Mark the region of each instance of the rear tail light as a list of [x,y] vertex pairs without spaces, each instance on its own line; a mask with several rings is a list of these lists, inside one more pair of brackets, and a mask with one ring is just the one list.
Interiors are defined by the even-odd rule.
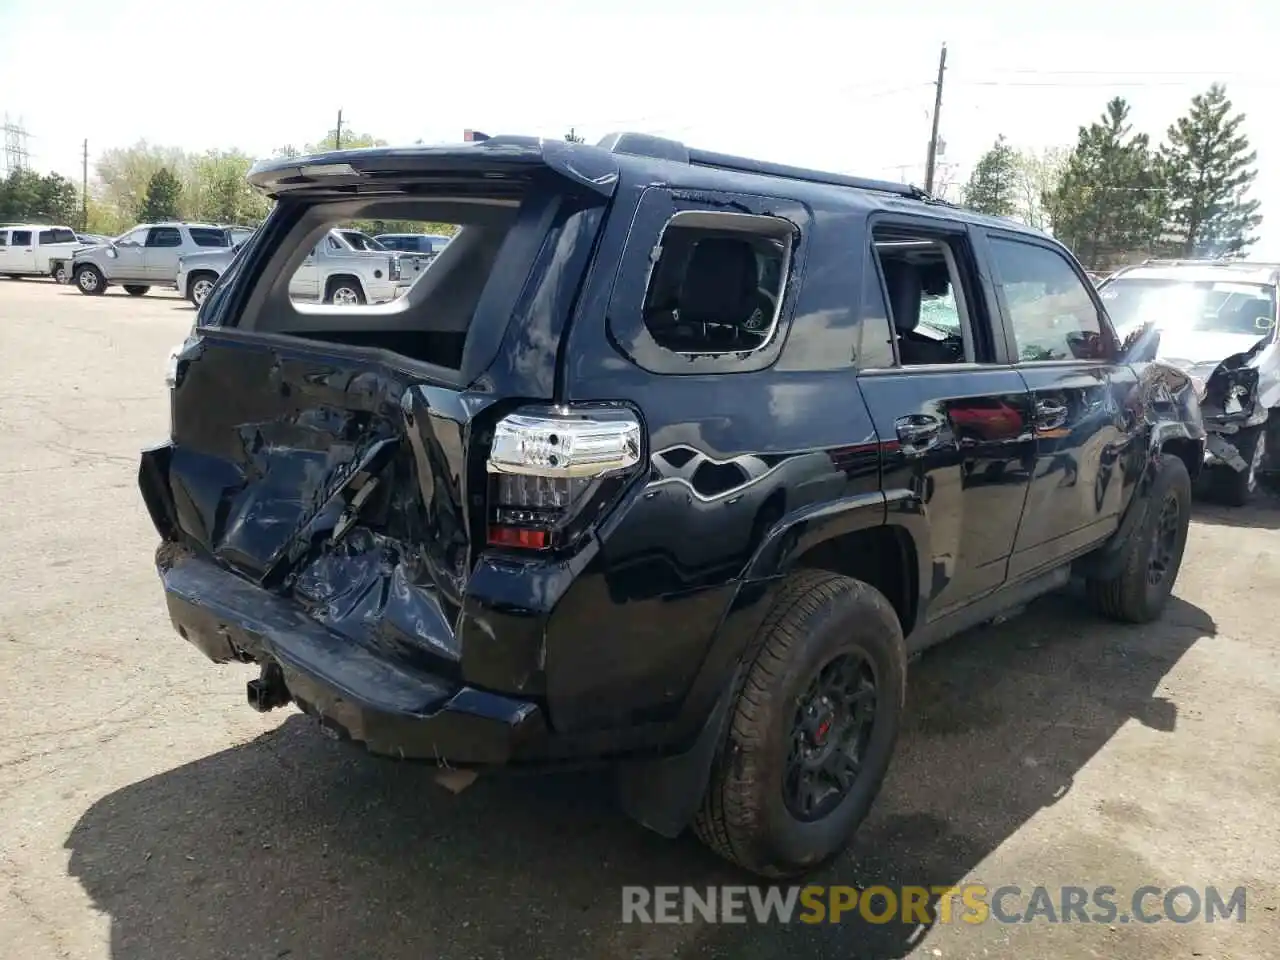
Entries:
[[399,256],[393,256],[390,258],[389,273],[389,278],[393,281],[398,281],[401,277],[401,262]]
[[640,462],[641,426],[633,412],[622,407],[524,408],[497,423],[486,468],[489,475],[489,505],[487,539],[492,546],[540,550],[566,545],[591,524],[613,501],[637,471]]

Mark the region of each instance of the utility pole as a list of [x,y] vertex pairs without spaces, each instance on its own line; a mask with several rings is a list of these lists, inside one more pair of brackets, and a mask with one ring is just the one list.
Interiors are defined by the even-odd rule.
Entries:
[[936,84],[935,99],[932,120],[932,130],[927,154],[925,192],[932,195],[934,183],[939,133],[940,112],[942,101],[943,83],[946,61],[947,48],[944,42],[941,48]]
[[335,150],[341,149],[342,119],[342,111],[340,107],[338,113],[335,140]]
[[87,232],[88,167],[88,142],[86,137],[83,143],[82,166],[82,230]]

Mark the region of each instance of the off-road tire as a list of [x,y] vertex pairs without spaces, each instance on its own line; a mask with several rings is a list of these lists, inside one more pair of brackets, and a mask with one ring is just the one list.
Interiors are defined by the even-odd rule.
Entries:
[[[73,280],[77,288],[82,294],[94,296],[103,294],[106,288],[105,278],[100,270],[91,264],[83,264],[74,269]],[[82,279],[85,274],[90,274],[93,278],[91,290],[85,287],[86,280]]]
[[[893,607],[880,591],[863,582],[823,571],[803,571],[793,576],[781,590],[748,649],[728,721],[728,730],[714,761],[709,783],[693,827],[699,838],[718,855],[758,875],[775,878],[811,871],[842,852],[871,807],[888,768],[904,707],[907,657],[901,627]],[[806,822],[795,817],[784,802],[783,787],[790,732],[797,704],[815,675],[836,656],[853,648],[864,654],[876,676],[877,695],[873,725],[860,771],[837,807],[822,819]]]
[[1257,489],[1262,463],[1255,464],[1255,457],[1258,453],[1265,457],[1267,443],[1266,422],[1249,429],[1243,439],[1237,433],[1235,444],[1240,455],[1249,466],[1245,471],[1238,471],[1227,465],[1215,465],[1209,472],[1209,488],[1212,498],[1232,507],[1244,507]]
[[[1122,622],[1141,624],[1157,620],[1162,613],[1179,573],[1189,528],[1192,493],[1192,485],[1187,467],[1181,459],[1171,454],[1161,454],[1155,467],[1155,475],[1147,492],[1143,516],[1125,543],[1119,573],[1108,579],[1086,579],[1086,593],[1096,611],[1108,618]],[[1148,566],[1156,546],[1155,534],[1167,498],[1172,498],[1178,505],[1178,527],[1171,568],[1154,584],[1148,580]]]
[[145,285],[124,285],[123,288],[128,294],[135,297],[139,297],[144,295],[149,291],[150,287]]

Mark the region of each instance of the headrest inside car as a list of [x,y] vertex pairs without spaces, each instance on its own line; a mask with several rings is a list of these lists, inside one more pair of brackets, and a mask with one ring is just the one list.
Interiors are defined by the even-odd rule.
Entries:
[[680,311],[682,322],[714,322],[740,326],[750,318],[758,283],[758,270],[754,252],[750,244],[741,240],[717,237],[700,240],[696,245],[690,258],[680,292]]
[[926,296],[945,296],[950,289],[951,281],[949,270],[944,260],[922,265],[920,269],[923,292]]

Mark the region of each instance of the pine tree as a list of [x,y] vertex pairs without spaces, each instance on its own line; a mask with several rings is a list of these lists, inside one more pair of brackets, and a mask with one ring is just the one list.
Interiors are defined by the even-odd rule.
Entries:
[[1077,144],[1069,156],[1060,180],[1046,207],[1056,236],[1091,269],[1107,269],[1150,250],[1159,230],[1160,186],[1156,165],[1146,134],[1133,134],[1128,119],[1130,107],[1124,99],[1117,97],[1109,102],[1100,121],[1079,128]]
[[179,215],[179,205],[181,197],[181,184],[175,175],[166,167],[162,167],[151,176],[144,201],[139,212],[139,221],[146,223],[151,223],[177,219]]
[[1164,220],[1165,232],[1176,240],[1178,254],[1185,257],[1221,255],[1240,252],[1258,240],[1253,232],[1261,223],[1258,200],[1245,197],[1257,174],[1255,166],[1257,155],[1241,130],[1246,115],[1232,112],[1232,104],[1223,85],[1214,83],[1206,93],[1193,96],[1189,112],[1170,127],[1159,153],[1161,170],[1169,196]]
[[1004,136],[1000,135],[992,147],[979,159],[963,192],[963,201],[966,206],[983,213],[999,216],[1010,216],[1018,209],[1019,165],[1017,152],[1006,143]]

